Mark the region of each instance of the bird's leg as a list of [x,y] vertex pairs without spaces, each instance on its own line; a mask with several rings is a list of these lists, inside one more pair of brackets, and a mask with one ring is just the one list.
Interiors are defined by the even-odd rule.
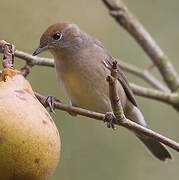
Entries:
[[[55,102],[56,101],[60,103],[63,103],[61,101],[54,96],[52,95],[48,95],[50,96],[47,96],[43,105],[46,107],[49,106],[50,112],[51,112],[56,115],[55,110],[54,104]],[[67,112],[72,116],[76,116],[77,115],[71,112]]]
[[44,104],[44,106],[49,106],[50,112],[53,112],[51,113],[56,114],[55,111],[54,102],[56,101],[61,103],[62,102],[55,97],[56,96],[50,95],[46,97]]
[[104,122],[107,122],[107,126],[108,128],[112,128],[114,131],[116,129],[114,124],[115,122],[115,117],[113,113],[111,112],[107,112],[105,115]]

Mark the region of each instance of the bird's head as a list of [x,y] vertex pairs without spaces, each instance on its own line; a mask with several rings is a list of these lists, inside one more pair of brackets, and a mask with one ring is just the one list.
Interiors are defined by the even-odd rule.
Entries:
[[60,22],[55,24],[54,24],[47,28],[40,38],[40,44],[33,54],[34,56],[46,50],[50,50],[52,53],[58,51],[73,52],[85,46],[88,38],[88,36],[85,32],[81,31],[79,27],[75,24],[74,24],[67,22]]

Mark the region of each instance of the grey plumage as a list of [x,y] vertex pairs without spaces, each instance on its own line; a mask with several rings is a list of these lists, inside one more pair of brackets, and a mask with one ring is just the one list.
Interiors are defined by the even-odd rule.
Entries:
[[[109,97],[109,91],[108,84],[106,78],[110,73],[110,69],[114,60],[114,59],[98,40],[95,39],[80,29],[77,25],[66,22],[60,22],[51,26],[45,31],[41,37],[40,47],[34,52],[34,56],[35,55],[47,49],[51,52],[54,57],[55,61],[55,67],[58,81],[63,88],[70,100],[73,106],[81,107],[93,111],[104,113],[108,112],[112,110]],[[141,112],[138,107],[133,93],[127,80],[127,79],[119,67],[118,78],[118,82],[117,86],[119,95],[124,112],[126,117],[131,120],[145,127],[147,127],[146,123]],[[135,134],[143,143],[155,157],[163,161],[167,159],[172,159],[171,155],[164,145],[157,141],[151,138],[144,136],[140,134]],[[62,35],[59,40],[53,39],[54,33],[61,33]]]

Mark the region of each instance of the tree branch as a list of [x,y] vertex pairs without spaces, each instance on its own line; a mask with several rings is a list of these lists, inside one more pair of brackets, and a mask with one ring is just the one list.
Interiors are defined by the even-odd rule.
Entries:
[[130,85],[134,93],[139,96],[145,97],[156,100],[161,101],[174,106],[178,106],[178,100],[179,96],[178,93],[174,93],[164,92],[157,90],[149,88],[147,88],[131,83],[130,84]]
[[25,77],[29,74],[31,70],[34,65],[29,62],[25,62],[27,63],[24,65],[25,66],[21,68],[21,72],[24,77]]
[[[175,150],[179,152],[179,144],[176,142],[164,136],[149,129],[145,128],[141,126],[136,123],[129,120],[124,117],[124,119],[117,119],[117,121],[121,123],[117,124],[115,121],[114,124],[122,126],[133,131],[139,132],[143,134],[153,138],[159,141]],[[88,117],[94,119],[104,121],[105,117],[105,115],[100,113],[90,111],[85,109],[74,107],[70,105],[63,104],[57,101],[55,101],[54,104],[55,108],[58,109],[68,112],[71,112],[80,115]],[[43,104],[45,103],[46,97],[41,95],[37,93],[35,93],[36,96],[39,101]],[[47,107],[47,104],[46,105]]]
[[156,133],[149,129],[145,128],[142,126],[129,120],[125,117],[118,93],[117,87],[118,75],[117,62],[113,62],[113,65],[111,69],[111,76],[108,76],[107,80],[109,84],[109,95],[111,103],[112,108],[116,119],[115,120],[119,125],[138,133],[143,133],[141,134],[146,135],[155,139],[171,147],[177,151],[179,152],[179,144],[170,139],[163,136],[157,133]]
[[45,66],[54,67],[54,60],[50,58],[46,58],[42,57],[33,56],[29,54],[22,51],[16,50],[15,52],[15,56],[20,58],[24,60],[28,63],[35,65]]
[[120,60],[118,60],[120,68],[125,71],[133,74],[139,77],[144,80],[155,88],[162,91],[166,92],[170,92],[170,90],[165,86],[157,79],[150,73],[148,69],[144,69],[144,70],[137,67],[133,65]]
[[143,49],[149,56],[155,65],[156,65],[168,87],[173,91],[177,91],[179,88],[179,77],[175,69],[172,64],[168,58],[154,40],[144,27],[142,25],[133,15],[121,0],[103,0],[104,3],[108,8],[110,12],[111,16],[113,16],[119,24],[123,27],[133,36]]

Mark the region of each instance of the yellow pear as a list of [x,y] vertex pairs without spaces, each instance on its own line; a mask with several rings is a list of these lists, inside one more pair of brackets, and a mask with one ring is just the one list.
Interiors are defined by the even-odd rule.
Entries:
[[36,98],[29,83],[22,75],[17,74],[11,77],[6,76],[5,81],[0,80],[0,180],[49,180],[55,170],[59,160],[61,146],[59,133],[52,118],[40,102]]

